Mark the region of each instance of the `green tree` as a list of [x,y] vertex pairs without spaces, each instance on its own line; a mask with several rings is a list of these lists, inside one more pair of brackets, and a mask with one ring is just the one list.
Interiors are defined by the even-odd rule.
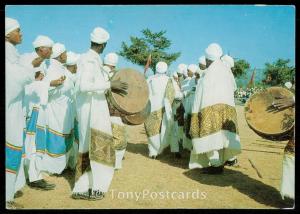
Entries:
[[148,58],[149,54],[151,54],[151,63],[150,67],[155,74],[156,69],[155,68],[157,62],[161,61],[165,61],[169,65],[179,57],[181,53],[180,52],[172,53],[167,53],[166,51],[171,45],[171,41],[164,36],[167,31],[161,31],[156,33],[151,31],[148,28],[141,31],[143,34],[142,38],[131,36],[130,38],[131,44],[129,45],[122,41],[121,50],[118,54],[122,56],[133,63],[141,66],[145,66]]
[[234,62],[234,67],[232,69],[233,74],[235,78],[237,78],[245,75],[247,71],[250,67],[250,65],[247,61],[243,59],[240,59]]
[[285,82],[291,81],[292,83],[294,82],[295,74],[295,67],[291,66],[288,65],[290,61],[289,59],[278,59],[278,60],[271,64],[269,63],[265,63],[265,67],[264,72],[265,77],[263,81],[264,82],[268,85],[271,86],[284,85]]

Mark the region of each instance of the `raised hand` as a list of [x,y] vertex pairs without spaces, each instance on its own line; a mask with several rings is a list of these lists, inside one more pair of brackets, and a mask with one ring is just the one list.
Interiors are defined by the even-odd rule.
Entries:
[[42,57],[39,57],[35,58],[32,62],[33,67],[39,67],[43,61],[44,59]]

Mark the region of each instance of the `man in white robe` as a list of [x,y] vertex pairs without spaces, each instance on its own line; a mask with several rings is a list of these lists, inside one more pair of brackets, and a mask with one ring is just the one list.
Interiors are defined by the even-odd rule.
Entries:
[[49,174],[59,175],[67,167],[70,156],[70,151],[73,146],[74,139],[74,135],[73,131],[75,114],[73,94],[74,86],[70,73],[64,65],[67,59],[66,50],[65,46],[60,43],[55,43],[53,47],[53,52],[51,56],[50,64],[45,77],[45,82],[50,82],[59,78],[63,81],[63,84],[57,87],[49,87],[49,96],[46,111],[46,153],[44,156],[44,166]]
[[[20,25],[17,20],[6,17],[5,20],[5,50],[6,54],[5,63],[5,132],[5,138],[6,142],[5,147],[5,166],[6,170],[5,174],[6,180],[6,185],[5,189],[6,195],[6,207],[10,209],[20,208],[21,206],[14,202],[14,195],[17,190],[16,187],[16,179],[19,173],[24,173],[23,168],[20,168],[23,146],[23,130],[25,127],[25,119],[22,104],[23,102],[25,85],[28,84],[34,80],[35,70],[28,68],[20,63],[20,56],[15,46],[22,42],[22,35],[20,29]],[[22,180],[25,180],[24,175]]]
[[76,84],[76,97],[77,113],[79,125],[79,150],[76,168],[75,183],[72,193],[72,199],[99,200],[103,199],[105,194],[108,190],[114,174],[115,156],[115,152],[113,148],[113,143],[112,130],[108,106],[105,95],[105,90],[118,90],[126,94],[127,85],[118,80],[109,82],[105,80],[102,60],[99,55],[103,52],[109,38],[109,34],[104,28],[96,27],[91,34],[91,49],[86,53],[81,55],[78,65],[78,76]]
[[45,152],[45,134],[44,129],[40,127],[44,124],[46,107],[48,100],[48,89],[50,83],[43,80],[49,66],[49,59],[52,53],[53,40],[46,36],[40,35],[33,41],[34,52],[23,54],[20,59],[21,63],[36,71],[35,79],[37,80],[25,86],[25,101],[23,104],[26,110],[26,116],[27,120],[25,144],[25,153],[26,155],[24,159],[25,174],[28,179],[28,186],[32,188],[39,189],[50,190],[54,189],[55,185],[49,183],[43,179],[42,172],[44,170],[43,161],[43,156]]
[[184,103],[183,101],[185,111],[184,112],[184,127],[183,144],[183,148],[184,148],[190,151],[192,150],[192,146],[191,137],[189,133],[190,122],[191,116],[191,110],[194,99],[194,95],[196,87],[196,81],[195,74],[198,68],[198,66],[194,64],[190,64],[187,69],[187,73],[188,77],[186,78],[186,82],[182,87],[182,89],[184,97]]
[[240,137],[239,139],[238,130],[237,117],[235,107],[232,81],[229,68],[220,60],[222,53],[221,47],[218,44],[214,43],[208,46],[205,51],[206,63],[207,68],[204,77],[196,90],[194,103],[192,107],[192,114],[190,132],[192,138],[193,148],[190,158],[189,168],[205,168],[204,173],[218,174],[223,173],[224,163],[228,160],[241,152]]
[[[127,143],[127,138],[126,127],[122,120],[121,115],[122,117],[122,113],[117,110],[109,101],[107,98],[108,102],[108,105],[110,113],[110,117],[112,124],[113,142],[113,146],[115,150],[115,169],[121,169],[122,167],[122,161],[125,154]],[[111,77],[117,72],[116,68],[118,61],[118,55],[115,53],[108,53],[104,58],[104,70],[106,70],[110,82]]]
[[151,112],[149,116],[146,120],[144,124],[148,140],[149,157],[156,159],[158,155],[162,153],[164,149],[171,143],[167,141],[169,128],[168,124],[172,117],[172,104],[174,99],[175,93],[172,81],[166,74],[168,66],[165,62],[158,62],[156,65],[156,74],[148,78],[147,81],[149,89],[149,98],[151,105]]

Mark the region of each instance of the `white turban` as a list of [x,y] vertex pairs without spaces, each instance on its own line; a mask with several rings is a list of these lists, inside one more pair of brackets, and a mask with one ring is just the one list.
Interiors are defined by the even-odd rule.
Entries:
[[47,47],[51,47],[55,44],[54,43],[49,37],[42,35],[41,35],[37,36],[37,37],[32,44],[33,44],[34,48],[37,48],[42,46]]
[[223,52],[221,47],[217,43],[213,43],[209,45],[205,50],[205,57],[210,60],[215,61],[216,59],[220,59],[221,55],[222,57]]
[[70,51],[68,52],[67,53],[67,58],[66,65],[73,65],[77,64],[78,61],[80,57],[80,55]]
[[51,58],[55,58],[62,54],[62,53],[66,51],[66,49],[64,45],[60,43],[56,43],[53,45],[52,52],[53,52],[51,56]]
[[292,86],[292,83],[290,82],[286,82],[285,84],[285,88],[286,86],[289,90]]
[[90,35],[90,37],[91,41],[98,44],[102,44],[107,42],[109,40],[110,36],[108,32],[104,29],[100,27],[96,27]]
[[165,73],[167,71],[168,67],[167,63],[161,61],[162,62],[158,62],[156,65],[156,71],[159,73]]
[[222,60],[224,64],[230,68],[234,67],[234,62],[233,58],[228,55],[224,55],[221,59]]
[[20,25],[18,21],[14,19],[7,17],[5,19],[5,35],[6,35],[18,28],[20,28]]
[[199,63],[203,65],[206,65],[206,61],[205,56],[201,56],[199,59]]
[[177,69],[177,73],[182,74],[186,73],[187,69],[187,65],[185,64],[179,64]]
[[104,64],[114,66],[116,66],[118,62],[118,55],[115,53],[109,53],[105,56],[104,60]]
[[178,76],[176,72],[174,74],[173,72],[173,77],[178,78]]
[[187,69],[191,71],[193,74],[197,71],[199,67],[198,66],[194,64],[190,64]]

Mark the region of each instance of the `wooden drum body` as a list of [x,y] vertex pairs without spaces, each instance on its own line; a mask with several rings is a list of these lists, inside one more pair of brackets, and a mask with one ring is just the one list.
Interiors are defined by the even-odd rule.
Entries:
[[295,110],[292,107],[281,110],[274,108],[272,104],[276,99],[274,98],[282,96],[287,97],[292,97],[293,93],[286,89],[281,87],[271,87],[256,93],[251,96],[248,100],[245,105],[244,111],[246,120],[250,128],[255,131],[259,135],[267,139],[274,140],[286,140],[290,138],[290,134],[294,127]]

